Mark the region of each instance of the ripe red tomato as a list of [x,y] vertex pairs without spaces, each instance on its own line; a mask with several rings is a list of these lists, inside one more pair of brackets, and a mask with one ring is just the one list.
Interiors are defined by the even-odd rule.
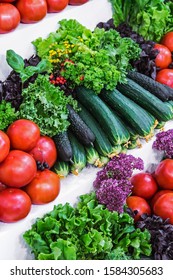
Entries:
[[24,186],[30,182],[31,182],[34,177],[35,177],[37,170],[36,162],[35,161],[32,156],[25,152],[18,150],[11,150],[5,159],[0,165],[0,181],[4,184],[9,187],[14,187],[19,188]]
[[5,186],[1,181],[0,184],[0,191],[1,191],[7,188],[7,186]]
[[157,165],[155,172],[155,177],[156,181],[160,187],[160,188],[165,189],[173,190],[173,159],[166,159],[162,161]]
[[1,0],[0,2],[3,3],[11,3],[15,1],[16,0]]
[[37,171],[37,173],[35,177],[24,189],[30,197],[32,202],[32,204],[43,204],[48,203],[54,200],[58,195],[60,191],[60,177],[55,173],[47,169],[43,171]]
[[69,1],[67,0],[46,0],[47,4],[47,8],[49,13],[59,12],[63,10],[68,4]]
[[20,119],[15,121],[8,127],[7,131],[7,135],[9,136],[12,150],[13,149],[16,149],[26,151],[30,151],[35,146],[38,141],[40,137],[40,130],[37,124],[36,125],[33,121],[25,119]]
[[158,188],[157,184],[155,180],[151,174],[142,172],[143,173],[139,173],[132,176],[131,180],[132,186],[133,184],[132,191],[132,195],[138,196],[143,198],[146,199],[150,199],[156,192]]
[[41,20],[46,16],[47,12],[47,5],[46,0],[17,0],[16,4],[15,4],[20,13],[21,18],[21,22],[28,24],[29,23],[35,23]]
[[166,46],[159,44],[155,44],[154,49],[157,49],[159,52],[155,59],[155,62],[156,66],[162,69],[165,68],[167,68],[172,61],[172,56],[170,51]]
[[5,159],[8,154],[10,150],[10,140],[6,133],[4,133],[4,132],[0,130],[0,162],[1,162]]
[[173,31],[166,33],[161,40],[161,44],[165,45],[172,53],[173,51]]
[[158,71],[156,75],[156,81],[160,82],[161,83],[171,87],[172,89],[173,87],[173,69],[163,69],[159,71]]
[[26,217],[30,211],[31,207],[31,200],[27,193],[20,189],[12,188],[6,188],[6,189],[0,192],[0,221],[7,223],[15,222],[20,220]]
[[36,144],[36,146],[28,153],[31,154],[33,156],[36,161],[44,162],[48,163],[49,167],[51,168],[54,164],[56,162],[57,156],[57,150],[54,142],[50,137],[46,136],[41,136]]
[[156,192],[154,196],[151,200],[150,203],[150,207],[151,205],[152,209],[155,203],[159,197],[166,193],[173,193],[173,191],[169,190],[161,190],[157,192]]
[[164,194],[158,198],[154,205],[153,210],[154,214],[159,216],[164,219],[170,218],[169,219],[169,221],[172,225],[173,223],[173,193],[166,193]]
[[145,213],[149,215],[151,214],[151,209],[149,205],[145,199],[141,197],[137,196],[130,196],[126,199],[126,203],[129,208],[133,211],[138,211],[134,218],[134,220],[135,222],[139,220],[142,214],[146,214]]
[[0,3],[0,34],[4,34],[14,30],[19,24],[20,22],[20,14],[16,7],[13,5],[9,3]]
[[90,0],[69,0],[69,5],[81,5],[89,1]]

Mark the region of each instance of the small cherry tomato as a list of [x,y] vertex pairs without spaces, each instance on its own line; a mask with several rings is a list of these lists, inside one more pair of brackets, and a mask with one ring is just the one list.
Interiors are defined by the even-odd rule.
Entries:
[[156,81],[161,82],[159,83],[164,84],[172,88],[173,88],[173,69],[161,69],[163,70],[159,70],[156,75]]
[[60,177],[55,173],[47,169],[43,171],[37,171],[37,173],[35,177],[24,189],[30,197],[32,202],[32,204],[43,204],[48,203],[54,200],[58,195],[60,191]]
[[162,161],[157,165],[157,166],[155,170],[155,177],[156,181],[160,187],[160,188],[165,189],[173,190],[173,159],[166,159]]
[[46,0],[47,2],[48,13],[54,13],[62,11],[67,6],[69,1],[67,0]]
[[161,190],[157,192],[156,192],[152,199],[151,198],[150,205],[152,209],[155,203],[159,197],[166,193],[173,193],[173,191],[169,190]]
[[31,155],[25,152],[18,150],[11,150],[5,159],[1,164],[0,162],[0,181],[4,184],[9,187],[14,187],[19,188],[24,186],[34,179],[33,178],[36,174],[37,170],[37,166],[35,161]]
[[47,5],[46,0],[17,0],[16,4],[15,4],[20,14],[21,18],[21,22],[28,24],[31,23],[35,23],[41,20],[46,16],[47,12]]
[[139,220],[142,214],[146,214],[150,215],[151,213],[151,209],[149,205],[145,199],[141,197],[137,196],[130,196],[126,199],[126,203],[129,208],[133,211],[137,211],[137,215],[135,212],[134,222],[135,220],[135,222]]
[[26,217],[30,211],[31,207],[31,200],[27,193],[20,189],[12,188],[6,188],[0,192],[0,221],[7,223],[15,222],[20,220]]
[[161,41],[161,44],[165,45],[172,53],[173,51],[173,31],[167,33],[162,37]]
[[40,130],[37,124],[36,125],[33,121],[25,119],[20,119],[15,121],[8,127],[7,132],[7,134],[10,140],[12,150],[13,149],[15,149],[25,151],[29,151],[33,148],[34,148],[40,137]]
[[159,44],[155,44],[154,49],[157,49],[159,52],[155,59],[155,63],[157,67],[162,68],[160,69],[167,68],[172,61],[172,56],[170,51],[166,46]]
[[173,223],[173,193],[166,193],[164,194],[158,198],[154,205],[153,210],[154,214],[159,216],[165,220],[165,219],[169,218],[169,221],[172,225]]
[[4,132],[0,130],[0,162],[1,162],[6,158],[9,153],[10,149],[10,140],[6,133],[4,133]]
[[150,199],[156,192],[158,188],[157,184],[155,180],[151,174],[142,172],[144,173],[139,173],[132,176],[131,180],[132,186],[133,184],[132,191],[132,195],[138,196],[143,198],[146,199]]
[[41,136],[37,142],[35,146],[32,150],[30,150],[29,154],[33,156],[36,161],[45,162],[49,165],[50,169],[53,166],[56,161],[57,157],[57,150],[54,142],[50,137],[46,136]]
[[4,34],[13,31],[15,29],[16,29],[20,22],[20,14],[18,10],[13,4],[7,3],[0,3],[0,34]]

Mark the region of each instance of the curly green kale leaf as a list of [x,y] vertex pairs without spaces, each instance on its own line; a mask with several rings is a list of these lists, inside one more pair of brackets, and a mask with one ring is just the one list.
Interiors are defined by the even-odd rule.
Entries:
[[33,121],[40,127],[41,135],[46,135],[51,137],[61,132],[66,131],[69,125],[68,116],[68,111],[66,106],[69,102],[72,103],[71,97],[69,98],[65,96],[63,91],[51,84],[47,75],[46,76],[42,75],[38,75],[38,76],[34,83],[32,83],[27,88],[22,91],[23,101],[19,109],[20,118],[25,118]]
[[0,104],[0,130],[4,130],[14,121],[18,118],[18,112],[15,112],[15,109],[12,107],[10,102],[5,102],[7,101],[3,100],[2,101]]

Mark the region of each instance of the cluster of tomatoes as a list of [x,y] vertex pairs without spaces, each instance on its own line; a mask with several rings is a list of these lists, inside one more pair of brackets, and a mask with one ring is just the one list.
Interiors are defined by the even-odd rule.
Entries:
[[155,44],[155,47],[153,47],[159,51],[159,52],[157,56],[156,55],[155,63],[159,70],[157,71],[156,80],[157,81],[163,84],[165,84],[173,88],[173,31],[166,33],[161,40],[160,44]]
[[154,214],[161,217],[163,219],[169,219],[169,223],[173,225],[173,159],[163,159],[157,166],[153,174],[143,172],[136,174],[131,177],[131,182],[133,186],[131,196],[128,197],[126,201],[129,208],[135,213],[134,220],[137,221],[140,219],[141,215],[145,213],[149,215]]
[[[58,175],[49,169],[53,166],[57,159],[57,150],[54,141],[49,137],[40,135],[40,129],[34,122],[24,119],[20,119],[13,122],[8,128],[6,132],[0,131],[0,221],[5,222],[14,222],[22,219],[26,217],[30,211],[32,204],[44,204],[53,201],[58,195],[60,191],[60,179]],[[46,163],[47,168],[38,169],[38,161],[40,166],[42,163]]]
[[0,3],[0,34],[8,33],[9,32],[13,30],[18,26],[20,22],[28,24],[31,23],[35,23],[41,20],[45,17],[47,13],[56,13],[61,11],[67,7],[67,5],[80,5],[85,3],[89,1],[90,0],[1,0]]

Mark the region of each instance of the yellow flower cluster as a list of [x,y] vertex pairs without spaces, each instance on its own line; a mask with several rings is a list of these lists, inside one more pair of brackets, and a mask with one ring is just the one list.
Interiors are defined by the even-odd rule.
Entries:
[[49,61],[54,64],[58,63],[62,60],[60,59],[65,56],[66,58],[71,52],[72,54],[72,50],[75,46],[74,44],[70,44],[69,41],[64,41],[62,46],[57,47],[57,43],[55,43],[51,44],[50,48],[51,48],[49,51]]

